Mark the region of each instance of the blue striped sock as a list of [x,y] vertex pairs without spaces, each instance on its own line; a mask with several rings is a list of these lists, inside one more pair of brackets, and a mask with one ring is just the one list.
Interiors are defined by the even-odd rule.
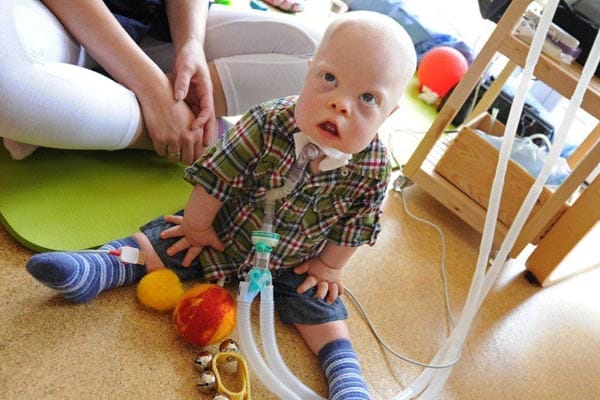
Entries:
[[319,351],[318,356],[319,361],[325,373],[329,386],[329,400],[356,399],[371,399],[361,372],[360,366],[356,355],[349,340],[345,339],[338,339],[327,344]]
[[[123,264],[116,256],[105,253],[79,252],[49,252],[34,255],[27,263],[26,267],[28,272],[36,279],[45,285],[58,291],[68,300],[75,303],[82,303],[92,300],[105,289],[128,285],[138,281],[145,273],[145,266],[136,264]],[[102,246],[99,250],[111,250],[118,249],[124,246],[139,247],[132,237],[113,241]]]

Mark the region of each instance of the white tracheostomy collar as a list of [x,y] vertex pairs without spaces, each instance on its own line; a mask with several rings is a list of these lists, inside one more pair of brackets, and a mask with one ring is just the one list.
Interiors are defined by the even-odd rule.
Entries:
[[303,149],[308,143],[312,143],[318,146],[320,149],[326,156],[319,164],[320,171],[326,171],[335,169],[346,165],[353,155],[351,154],[344,153],[334,148],[323,146],[312,140],[303,132],[294,133],[295,153],[298,158]]

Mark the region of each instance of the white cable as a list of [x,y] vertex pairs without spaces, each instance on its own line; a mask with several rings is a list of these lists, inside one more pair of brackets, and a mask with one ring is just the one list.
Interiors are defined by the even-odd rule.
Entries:
[[[575,113],[579,108],[588,85],[600,60],[600,35],[597,35],[588,60],[584,68],[566,113],[541,172],[528,193],[512,224],[490,269],[486,274],[484,280],[475,309],[475,314],[480,307],[504,265],[509,253],[517,239],[520,232],[536,202],[553,167],[557,161],[567,136],[569,127],[572,123]],[[435,386],[430,386],[424,394],[426,397],[427,391],[431,391],[433,397],[439,394],[447,376],[439,378]]]
[[[396,357],[408,363],[427,368],[447,368],[456,364],[460,359],[460,353],[454,360],[444,363],[426,363],[417,361],[394,350],[379,334],[364,308],[351,290],[346,287],[345,292],[355,304],[373,334],[380,344],[389,352]],[[440,236],[441,242],[441,273],[443,281],[445,303],[448,316],[453,329],[455,325],[455,320],[451,310],[449,294],[449,288],[446,269],[446,248],[445,237],[440,227],[433,223],[417,216],[409,210],[404,195],[404,191],[400,189],[400,194],[405,212],[412,218],[418,221],[426,224],[434,228]]]
[[[483,290],[487,265],[489,259],[496,227],[498,212],[507,168],[511,153],[519,118],[524,104],[528,83],[532,76],[534,68],[540,56],[543,44],[553,16],[558,4],[558,0],[550,0],[543,12],[539,25],[526,58],[525,67],[522,72],[519,85],[509,115],[494,179],[485,222],[484,229],[476,271],[463,313],[455,331],[450,336],[451,344],[445,356],[450,356],[462,346],[479,307],[481,294]],[[437,399],[452,370],[448,369],[435,371],[427,387],[422,394],[422,399]],[[493,262],[498,264],[505,260],[498,255]],[[505,247],[506,239],[502,245]],[[522,227],[516,227],[517,231]]]
[[432,368],[447,368],[455,364],[460,360],[460,356],[448,363],[444,364],[429,364],[417,361],[406,356],[398,352],[391,347],[380,335],[369,318],[364,308],[360,303],[354,294],[350,289],[346,287],[345,292],[352,300],[355,304],[373,334],[378,341],[385,349],[396,357],[408,363],[423,367]]
[[[508,231],[504,242],[507,243],[506,249],[500,249],[497,258],[501,260],[506,258],[518,236],[519,231],[525,221],[544,187],[544,185],[554,166],[559,158],[568,134],[569,129],[575,117],[577,111],[580,107],[587,88],[600,61],[600,34],[597,34],[586,63],[585,64],[578,83],[572,96],[564,117],[558,130],[554,141],[549,150],[547,158],[538,177],[534,183],[524,201],[523,205],[515,217],[513,224]],[[485,286],[480,299],[480,306],[494,282],[486,276]],[[490,270],[487,275],[490,275],[495,266],[493,262]]]
[[407,214],[414,219],[420,222],[428,225],[434,228],[439,233],[441,244],[441,273],[443,281],[445,303],[448,317],[453,329],[456,324],[451,308],[450,304],[449,287],[447,275],[446,260],[446,242],[444,234],[440,227],[432,222],[418,216],[408,209],[407,203],[404,197],[404,191],[400,190],[400,195],[404,209]]
[[[435,356],[433,360],[445,360],[457,354],[461,349],[473,319],[481,302],[480,298],[483,288],[486,268],[492,245],[505,174],[512,147],[520,113],[523,107],[528,82],[532,75],[534,67],[541,53],[541,48],[553,14],[558,4],[558,0],[551,0],[544,12],[528,53],[524,69],[521,76],[521,81],[510,112],[504,136],[488,205],[478,260],[465,306],[457,325],[446,342]],[[394,398],[412,398],[422,393],[422,399],[437,399],[453,368],[438,370],[426,369],[407,389]],[[496,257],[495,262],[499,262],[500,258]]]
[[[489,272],[485,271],[490,256],[504,180],[518,122],[527,89],[526,85],[533,73],[533,68],[541,53],[542,41],[548,30],[551,18],[558,5],[558,0],[550,0],[543,14],[529,51],[519,87],[509,114],[489,201],[477,265],[464,309],[456,326],[447,340],[433,358],[432,362],[410,386],[392,398],[396,400],[412,399],[422,393],[422,399],[437,399],[454,366],[448,359],[458,357],[472,321],[503,266],[506,258],[536,201],[553,166],[557,161],[575,112],[579,108],[589,82],[600,60],[600,33],[596,38],[589,57],[568,109],[567,116],[563,121],[540,174],[530,190],[506,236]],[[263,383],[273,385],[272,390],[282,398],[289,399],[297,399],[296,395],[283,386],[264,363],[257,351],[251,334],[250,313],[250,303],[240,301],[241,294],[237,301],[243,305],[238,316],[238,322],[244,322],[242,331],[244,338],[242,343],[252,349],[249,353],[250,364],[257,369]],[[445,362],[451,365],[446,368],[440,368]],[[370,327],[380,340],[378,335],[369,322]],[[356,302],[363,313],[362,307]]]

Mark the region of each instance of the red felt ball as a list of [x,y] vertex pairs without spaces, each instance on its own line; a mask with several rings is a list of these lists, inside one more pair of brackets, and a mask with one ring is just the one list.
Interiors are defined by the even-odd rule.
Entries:
[[421,90],[424,85],[434,92],[440,97],[444,97],[460,80],[464,75],[468,68],[468,63],[464,55],[454,48],[445,46],[440,46],[432,49],[425,53],[420,62],[417,71],[417,76],[419,80]]
[[235,327],[236,319],[236,312],[235,303],[229,292],[221,286],[213,284],[200,284],[190,289],[180,298],[175,307],[173,317],[176,330],[185,341],[198,346],[204,346],[218,342],[230,334]]

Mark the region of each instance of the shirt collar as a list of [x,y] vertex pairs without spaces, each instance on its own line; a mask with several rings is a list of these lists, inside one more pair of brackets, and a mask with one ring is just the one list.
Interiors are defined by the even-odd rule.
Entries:
[[[386,148],[377,136],[363,151],[354,155],[351,162],[346,167],[354,173],[373,179],[381,180],[385,180],[389,179],[390,169],[390,163]],[[294,134],[300,132],[295,122],[294,112],[297,96],[291,96],[278,100],[276,109],[270,120],[281,134],[289,138],[290,142],[294,142]]]
[[304,148],[308,143],[312,143],[318,146],[325,155],[326,156],[319,164],[319,169],[322,171],[327,171],[339,168],[345,166],[352,157],[351,154],[344,153],[336,149],[320,145],[313,140],[303,132],[300,131],[293,134],[296,158],[298,158]]

